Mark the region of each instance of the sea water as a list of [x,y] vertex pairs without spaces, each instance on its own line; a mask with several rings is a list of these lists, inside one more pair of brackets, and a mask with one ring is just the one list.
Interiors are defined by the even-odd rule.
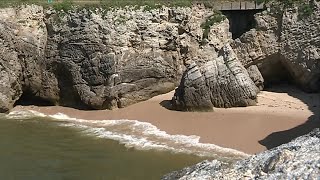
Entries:
[[246,156],[246,154],[233,150],[219,147],[214,145],[199,143],[199,138],[195,136],[173,135],[169,135],[150,124],[141,122],[134,120],[109,120],[99,121],[75,119],[62,114],[47,116],[43,114],[32,111],[16,111],[6,115],[0,113],[0,179],[46,180],[91,179],[158,179],[165,174],[199,162],[205,159],[218,159],[227,162],[231,162],[235,160]]

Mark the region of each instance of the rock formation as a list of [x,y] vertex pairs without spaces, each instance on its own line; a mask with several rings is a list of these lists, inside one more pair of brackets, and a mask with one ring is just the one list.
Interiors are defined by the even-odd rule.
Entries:
[[248,73],[237,58],[231,47],[227,43],[221,50],[221,55],[217,58],[208,61],[203,65],[199,67],[195,62],[190,62],[187,66],[187,70],[183,76],[179,87],[177,89],[173,101],[174,106],[178,109],[187,110],[212,110],[212,107],[231,107],[242,106],[255,105],[258,89],[250,78]]
[[259,90],[263,90],[264,86],[264,79],[257,66],[256,65],[252,65],[247,68],[247,69],[249,76],[251,79],[255,84]]
[[[149,10],[129,8],[122,8],[110,10],[97,9],[93,10],[77,9],[66,12],[58,12],[53,9],[45,9],[34,5],[0,9],[0,16],[0,85],[0,112],[5,112],[12,108],[17,101],[23,101],[25,97],[42,100],[52,105],[61,105],[89,109],[121,108],[172,90],[181,83],[174,100],[177,106],[183,109],[209,109],[213,106],[222,107],[244,106],[254,104],[256,94],[248,75],[259,89],[263,88],[264,84],[289,78],[308,91],[316,91],[320,88],[319,33],[320,2],[314,1],[314,12],[309,16],[302,18],[297,8],[286,9],[279,5],[271,6],[268,11],[256,14],[256,27],[233,41],[228,20],[222,18],[220,22],[214,22],[208,26],[208,19],[214,20],[217,13],[203,6],[169,8],[165,7]],[[229,60],[218,53],[229,42],[236,55]],[[215,74],[220,71],[224,76]],[[183,81],[179,83],[183,74]],[[240,61],[247,71],[241,66]]]
[[12,108],[14,103],[19,99],[23,92],[29,92],[41,96],[41,93],[47,90],[42,84],[42,79],[45,79],[43,72],[45,70],[42,64],[44,64],[44,48],[47,40],[46,35],[46,27],[43,21],[44,14],[43,13],[43,8],[39,6],[32,6],[29,8],[22,8],[16,9],[10,8],[4,9],[0,9],[0,69],[1,73],[0,80],[0,112],[4,112]]
[[319,32],[320,24],[320,7],[319,2],[313,0],[308,3],[314,4],[312,6],[312,13],[309,15],[304,14],[298,9],[302,7],[295,6],[291,8],[284,8],[284,6],[278,3],[271,4],[269,10],[256,14],[256,28],[252,29],[233,42],[232,46],[238,57],[245,67],[248,67],[252,65],[257,65],[263,76],[266,81],[271,83],[284,80],[291,80],[305,90],[312,92],[319,91],[320,83],[320,62],[319,49],[320,45],[319,41],[320,31]]
[[25,97],[32,99],[41,99],[53,105],[64,105],[79,108],[92,109],[119,108],[171,91],[178,85],[184,69],[183,64],[185,57],[199,57],[204,63],[208,57],[206,52],[220,48],[232,38],[228,30],[228,20],[219,23],[209,30],[207,44],[209,48],[201,49],[203,41],[203,30],[201,26],[214,12],[201,6],[196,6],[192,8],[164,8],[149,10],[128,8],[109,10],[96,9],[96,10],[79,9],[63,13],[33,5],[13,8],[0,9],[0,68],[1,72],[0,83],[0,111],[5,112],[12,108],[14,104],[19,98],[22,102]]
[[288,143],[267,151],[252,156],[247,159],[239,161],[231,165],[226,163],[215,160],[211,161],[207,160],[193,166],[185,168],[182,170],[170,173],[162,178],[164,180],[173,180],[178,179],[182,180],[211,179],[232,179],[236,180],[245,179],[318,179],[320,175],[320,129],[316,129],[308,134],[300,137]]

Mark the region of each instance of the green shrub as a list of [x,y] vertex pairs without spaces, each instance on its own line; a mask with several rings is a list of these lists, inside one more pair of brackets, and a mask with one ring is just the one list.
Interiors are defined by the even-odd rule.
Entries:
[[203,30],[203,39],[207,39],[208,37],[208,36],[211,26],[215,24],[216,23],[222,22],[225,18],[225,16],[219,11],[215,11],[214,14],[207,19],[206,18],[206,22],[204,22],[201,26]]
[[57,3],[53,4],[53,8],[58,11],[65,11],[65,12],[71,9],[72,9],[73,3],[73,1],[71,0],[64,0],[60,3]]
[[314,5],[311,1],[310,3],[303,3],[303,4],[299,6],[299,18],[302,19],[304,17],[309,16],[313,13],[314,9]]

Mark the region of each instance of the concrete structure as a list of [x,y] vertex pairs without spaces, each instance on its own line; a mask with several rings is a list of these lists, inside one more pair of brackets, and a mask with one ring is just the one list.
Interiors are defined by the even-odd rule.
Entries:
[[257,1],[227,1],[223,2],[219,2],[213,3],[213,8],[217,10],[259,10],[264,9],[264,3],[257,3]]

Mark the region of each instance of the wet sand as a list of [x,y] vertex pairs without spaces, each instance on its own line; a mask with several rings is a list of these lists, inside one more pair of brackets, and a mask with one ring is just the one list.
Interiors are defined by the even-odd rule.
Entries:
[[122,109],[111,110],[89,111],[78,110],[70,108],[57,106],[51,107],[23,106],[17,106],[13,110],[33,110],[52,115],[60,112],[71,117],[93,120],[129,119],[149,122],[169,134],[173,134],[196,135],[201,137],[200,141],[204,143],[212,143],[221,146],[235,149],[252,154],[260,152],[266,149],[266,147],[258,143],[272,133],[291,129],[305,123],[311,117],[318,116],[318,114],[313,114],[320,108],[320,94],[307,94],[301,91],[291,87],[284,87],[270,91],[262,91],[258,96],[258,102],[257,106],[246,107],[225,109],[215,108],[213,112],[182,112],[169,110],[168,106],[170,106],[168,101],[172,98],[173,92],[158,96],[144,102],[138,103]]

